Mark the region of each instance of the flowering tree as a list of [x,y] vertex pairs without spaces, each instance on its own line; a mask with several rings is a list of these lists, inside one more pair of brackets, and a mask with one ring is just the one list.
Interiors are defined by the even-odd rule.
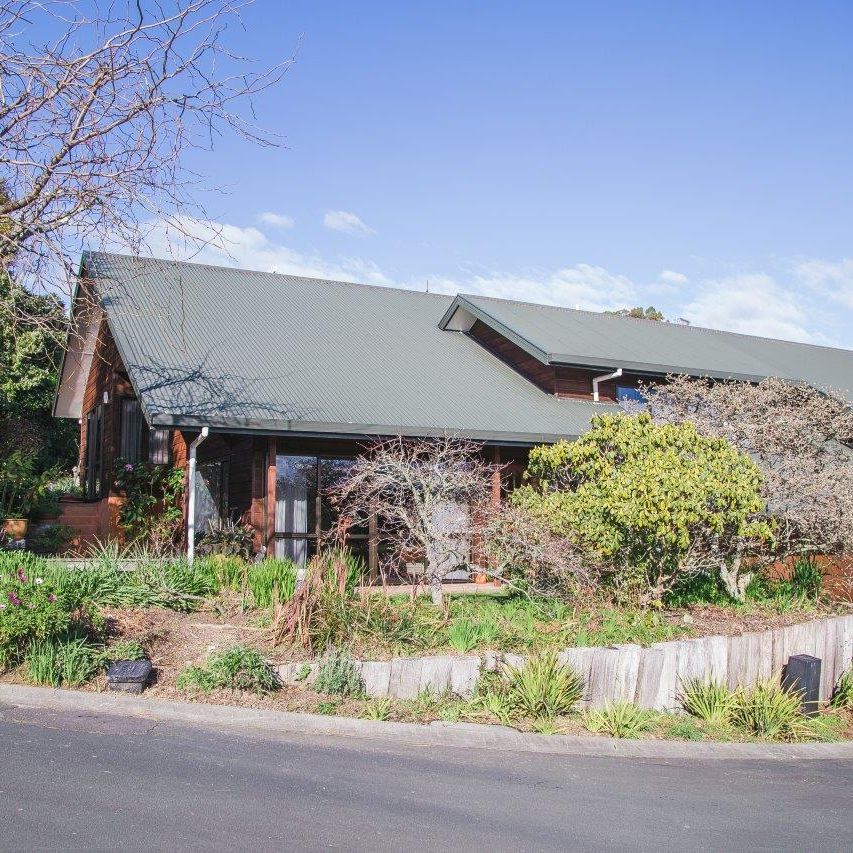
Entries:
[[482,460],[480,444],[454,437],[445,436],[440,438],[411,439],[400,437],[378,441],[356,460],[348,473],[336,487],[333,496],[347,522],[359,524],[375,523],[381,540],[388,545],[386,564],[395,570],[407,559],[422,555],[434,603],[442,602],[442,581],[448,573],[468,562],[470,544],[475,533],[476,508],[488,500],[494,467]]
[[[668,383],[646,391],[648,411],[657,423],[692,422],[700,434],[723,438],[753,459],[762,474],[762,493],[774,530],[774,546],[763,554],[769,561],[810,553],[840,554],[853,552],[853,406],[843,394],[770,378],[756,385],[744,382],[721,382],[670,376]],[[737,578],[731,578],[727,584],[730,592],[736,591]]]

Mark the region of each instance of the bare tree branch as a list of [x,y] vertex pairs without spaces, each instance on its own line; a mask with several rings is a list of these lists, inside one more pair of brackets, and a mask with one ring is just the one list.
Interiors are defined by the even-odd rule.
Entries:
[[292,57],[266,69],[227,48],[228,31],[250,0],[166,0],[156,3],[132,0],[71,2],[60,0],[0,0],[0,260],[4,271],[34,290],[70,293],[80,249],[122,246],[136,253],[142,245],[148,220],[166,220],[190,242],[195,237],[180,226],[190,211],[205,218],[192,196],[202,181],[184,165],[188,148],[211,148],[221,135],[232,132],[257,145],[280,146],[281,139],[256,125],[253,98],[278,83],[293,61]]

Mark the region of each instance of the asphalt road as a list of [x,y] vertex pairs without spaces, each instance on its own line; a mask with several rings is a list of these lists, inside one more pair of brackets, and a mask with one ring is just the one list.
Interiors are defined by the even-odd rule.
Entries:
[[530,850],[853,850],[853,761],[662,761],[546,755],[478,750],[424,751],[349,740],[283,735],[272,739],[139,719],[0,708],[0,850],[66,849],[223,850]]

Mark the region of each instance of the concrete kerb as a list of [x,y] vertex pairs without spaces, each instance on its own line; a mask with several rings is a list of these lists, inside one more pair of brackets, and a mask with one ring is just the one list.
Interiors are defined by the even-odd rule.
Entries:
[[289,734],[366,740],[385,746],[436,746],[575,756],[603,756],[644,759],[735,760],[853,760],[853,742],[801,744],[752,744],[680,742],[657,740],[617,740],[609,738],[527,734],[505,727],[463,723],[434,723],[429,725],[375,721],[229,706],[217,705],[15,685],[0,685],[0,717],[14,718],[14,708],[51,710],[76,715],[92,714],[142,718],[154,722],[169,722],[243,733],[261,738]]

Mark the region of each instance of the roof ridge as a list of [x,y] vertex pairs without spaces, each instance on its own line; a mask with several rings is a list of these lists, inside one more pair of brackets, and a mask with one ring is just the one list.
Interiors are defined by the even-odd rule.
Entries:
[[304,276],[274,271],[265,271],[238,266],[232,267],[189,260],[183,260],[96,250],[87,250],[83,253],[85,257],[108,257],[133,261],[138,261],[198,267],[228,272],[265,276],[276,276],[281,278],[325,284],[366,288],[432,297],[452,298],[451,294],[425,292],[393,285],[384,285]]
[[761,335],[726,330],[690,324],[684,324],[667,321],[660,321],[644,318],[623,316],[605,311],[595,311],[587,309],[573,308],[567,306],[533,302],[526,300],[516,300],[479,294],[473,294],[459,293],[465,299],[482,299],[497,302],[555,310],[598,317],[604,316],[611,317],[617,321],[639,322],[656,327],[663,325],[667,327],[728,336],[734,336],[756,340],[760,340],[833,351],[853,353],[853,348],[790,340]]

